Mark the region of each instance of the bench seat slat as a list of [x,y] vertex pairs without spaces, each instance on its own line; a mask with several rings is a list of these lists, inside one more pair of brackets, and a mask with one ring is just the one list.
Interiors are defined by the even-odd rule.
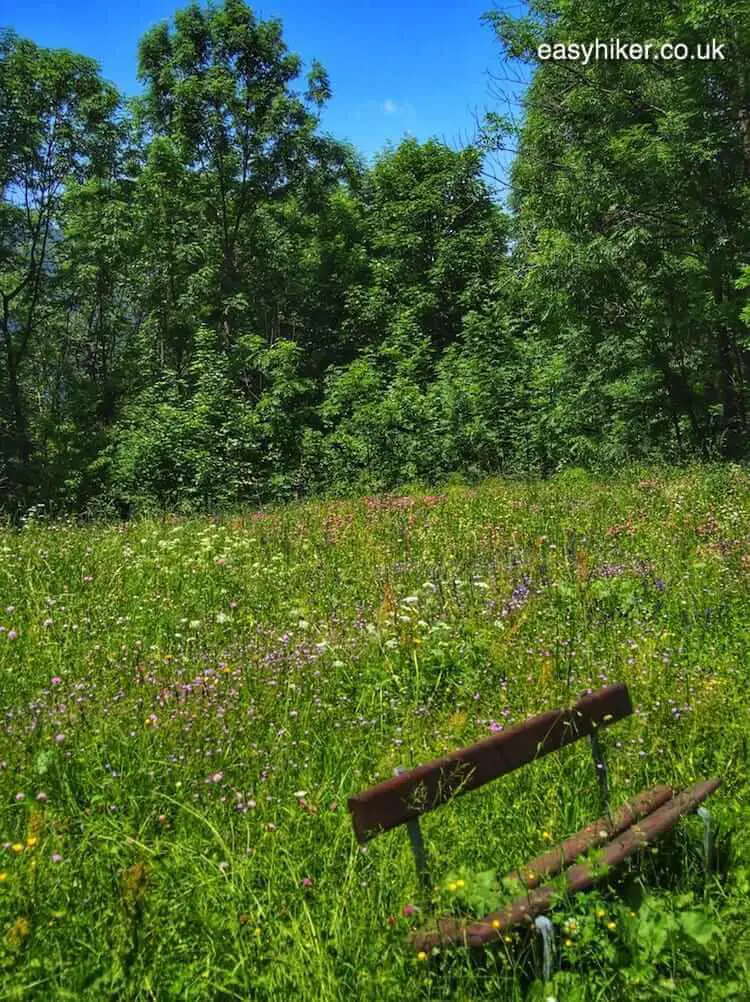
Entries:
[[607,843],[638,821],[650,814],[673,797],[672,787],[659,785],[641,793],[631,801],[625,803],[612,812],[611,817],[603,817],[591,823],[577,833],[510,874],[510,878],[517,878],[526,890],[534,889],[544,880],[557,875],[582,855],[592,849]]
[[[565,890],[570,894],[590,889],[606,875],[606,868],[615,866],[674,826],[682,816],[693,811],[722,784],[719,777],[697,783],[673,797],[646,817],[615,837],[607,846],[599,851],[596,863],[583,863],[572,866],[565,873]],[[410,940],[415,949],[426,951],[438,945],[462,945],[472,947],[480,947],[497,940],[510,929],[518,926],[549,910],[559,889],[549,884],[536,888],[503,909],[488,915],[477,921],[447,919],[439,920],[437,930],[415,933]]]
[[619,684],[604,688],[580,700],[570,709],[550,711],[534,717],[490,738],[387,780],[349,799],[348,803],[357,839],[361,843],[441,805],[453,797],[480,787],[490,781],[593,733],[597,728],[608,726],[632,713],[632,706],[626,684]]

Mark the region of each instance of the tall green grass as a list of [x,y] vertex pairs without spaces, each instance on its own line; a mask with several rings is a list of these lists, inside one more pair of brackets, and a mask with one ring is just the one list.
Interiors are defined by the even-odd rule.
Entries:
[[[750,475],[730,467],[625,472],[605,483],[576,470],[544,483],[487,482],[477,489],[451,488],[446,494],[311,504],[217,520],[166,519],[92,526],[34,520],[0,534],[0,998],[9,1000],[460,999],[750,999],[748,686],[750,635]],[[347,795],[407,768],[614,681],[628,682],[637,713],[605,733],[614,803],[656,782],[684,783],[719,774],[725,782],[709,805],[724,833],[721,858],[706,879],[701,858],[702,823],[694,817],[622,873],[622,884],[560,905],[553,915],[558,931],[554,978],[542,984],[522,936],[479,960],[460,953],[420,960],[402,944],[410,927],[421,922],[417,884],[405,831],[390,832],[359,850],[345,806]],[[598,815],[597,792],[588,750],[582,741],[427,816],[423,828],[434,866],[439,909],[471,909],[486,870],[508,871]]]

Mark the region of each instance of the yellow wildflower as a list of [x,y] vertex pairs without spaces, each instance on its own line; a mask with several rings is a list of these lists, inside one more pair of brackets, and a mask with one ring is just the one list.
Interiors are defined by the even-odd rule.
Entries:
[[16,843],[11,846],[13,853],[19,854],[24,851],[24,847],[22,843]]
[[418,960],[423,961],[427,960],[427,953],[423,951],[419,951],[418,955],[417,956]]
[[612,930],[616,929],[616,922],[612,921],[611,921],[607,923],[607,929]]

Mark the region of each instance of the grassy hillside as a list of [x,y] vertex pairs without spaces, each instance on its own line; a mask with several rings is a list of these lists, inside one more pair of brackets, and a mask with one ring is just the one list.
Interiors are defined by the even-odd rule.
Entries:
[[[736,466],[685,471],[629,471],[606,483],[573,472],[545,484],[492,483],[439,495],[314,504],[214,521],[141,521],[112,527],[33,523],[0,532],[0,998],[5,999],[321,999],[717,999],[750,997],[748,679],[750,636],[750,475]],[[616,680],[629,683],[637,713],[606,733],[614,803],[650,785],[722,775],[725,783],[709,804],[724,832],[721,866],[705,880],[700,819],[692,818],[622,875],[625,882],[557,908],[559,972],[551,984],[528,980],[528,950],[516,940],[475,965],[461,955],[420,960],[402,946],[408,928],[418,922],[416,878],[405,832],[396,830],[358,850],[345,804],[347,796],[392,774]],[[440,883],[436,893],[443,909],[479,907],[488,868],[507,871],[598,815],[597,794],[588,748],[581,742],[426,817],[423,828]]]

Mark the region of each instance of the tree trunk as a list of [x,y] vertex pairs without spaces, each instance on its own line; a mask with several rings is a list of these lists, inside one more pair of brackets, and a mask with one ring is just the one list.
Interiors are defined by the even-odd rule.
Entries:
[[8,396],[13,429],[12,444],[12,456],[24,466],[28,462],[30,455],[30,445],[28,439],[26,418],[18,372],[20,359],[20,355],[14,344],[10,326],[10,305],[7,297],[3,295],[2,334],[6,352]]

